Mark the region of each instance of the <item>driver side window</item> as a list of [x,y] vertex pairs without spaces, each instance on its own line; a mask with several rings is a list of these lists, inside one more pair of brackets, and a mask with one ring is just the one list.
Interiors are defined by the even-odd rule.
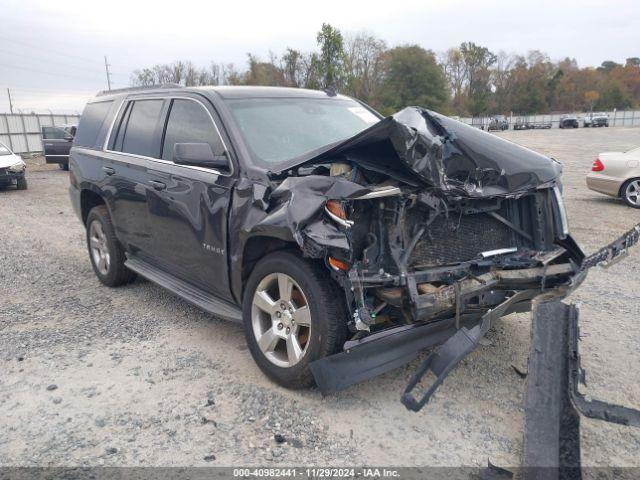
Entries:
[[197,102],[184,99],[174,99],[171,105],[165,133],[162,151],[162,159],[172,161],[174,160],[174,145],[177,143],[207,143],[211,146],[212,152],[216,155],[220,155],[224,153],[224,146],[215,126],[212,121],[210,116],[203,106]]

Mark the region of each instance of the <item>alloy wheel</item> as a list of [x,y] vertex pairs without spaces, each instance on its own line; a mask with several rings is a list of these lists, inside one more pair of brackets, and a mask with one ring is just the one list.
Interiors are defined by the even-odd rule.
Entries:
[[634,180],[628,184],[625,191],[625,195],[628,201],[632,204],[636,206],[640,206],[640,180]]
[[305,355],[309,345],[311,329],[311,316],[307,298],[297,282],[284,273],[272,273],[263,278],[256,288],[252,303],[251,317],[253,332],[259,348],[268,360],[279,367],[288,368],[298,363]]
[[107,275],[109,270],[111,260],[106,237],[102,224],[97,219],[91,222],[89,229],[89,239],[90,249],[93,261],[100,274]]

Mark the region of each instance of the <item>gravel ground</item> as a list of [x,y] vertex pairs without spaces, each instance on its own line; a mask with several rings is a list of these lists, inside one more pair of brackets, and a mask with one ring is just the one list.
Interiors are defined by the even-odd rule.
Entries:
[[[518,466],[522,450],[524,382],[510,366],[526,369],[531,324],[527,314],[512,315],[498,322],[483,344],[452,373],[427,407],[417,414],[406,411],[398,399],[417,362],[324,399],[317,390],[288,391],[273,384],[262,375],[250,357],[240,327],[207,315],[154,285],[141,280],[120,289],[101,287],[90,267],[81,224],[73,213],[67,197],[68,174],[37,159],[29,160],[28,191],[0,190],[0,412],[0,465],[47,466],[105,465],[152,466],[231,465],[304,465],[485,466],[488,459],[501,466]],[[629,258],[607,270],[594,270],[572,300],[581,303],[583,362],[588,371],[589,391],[596,397],[640,408],[640,301],[640,247]],[[599,151],[624,150],[640,143],[640,129],[614,128],[511,132],[500,133],[504,137],[554,157],[563,162],[565,189],[572,232],[588,253],[610,241],[640,221],[640,211],[586,189],[584,176]],[[598,466],[640,466],[640,430],[582,419],[582,464]]]

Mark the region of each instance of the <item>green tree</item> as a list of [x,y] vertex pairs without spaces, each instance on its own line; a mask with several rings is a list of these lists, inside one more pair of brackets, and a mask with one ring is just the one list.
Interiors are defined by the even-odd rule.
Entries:
[[379,98],[374,101],[373,105],[383,113],[390,114],[407,106],[414,105],[442,111],[447,109],[448,105],[449,93],[442,68],[438,65],[434,53],[416,45],[404,45],[389,50],[386,54],[384,79]]
[[248,59],[249,69],[245,75],[244,84],[248,85],[281,86],[285,85],[285,77],[281,69],[275,65],[276,60],[273,54],[270,62],[266,62],[260,61],[254,54],[248,54]]
[[621,66],[621,65],[615,62],[610,60],[607,60],[602,62],[600,67],[597,68],[598,71],[602,71],[603,72],[608,73],[615,68]]
[[485,114],[488,106],[491,93],[491,84],[490,86],[491,74],[490,67],[496,62],[497,58],[491,51],[472,42],[463,42],[460,47],[460,51],[465,67],[465,71],[467,83],[468,99],[468,110],[473,115]]
[[321,29],[318,33],[316,39],[321,52],[314,59],[314,67],[317,72],[319,88],[333,88],[340,91],[346,84],[345,57],[343,37],[339,30],[324,22]]

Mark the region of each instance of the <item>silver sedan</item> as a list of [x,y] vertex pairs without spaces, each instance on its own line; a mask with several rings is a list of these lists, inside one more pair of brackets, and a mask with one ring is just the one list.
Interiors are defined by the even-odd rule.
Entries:
[[608,195],[623,199],[629,205],[635,208],[640,208],[640,147],[624,152],[608,152],[600,153],[594,162],[591,171],[587,176],[586,182],[589,189]]

